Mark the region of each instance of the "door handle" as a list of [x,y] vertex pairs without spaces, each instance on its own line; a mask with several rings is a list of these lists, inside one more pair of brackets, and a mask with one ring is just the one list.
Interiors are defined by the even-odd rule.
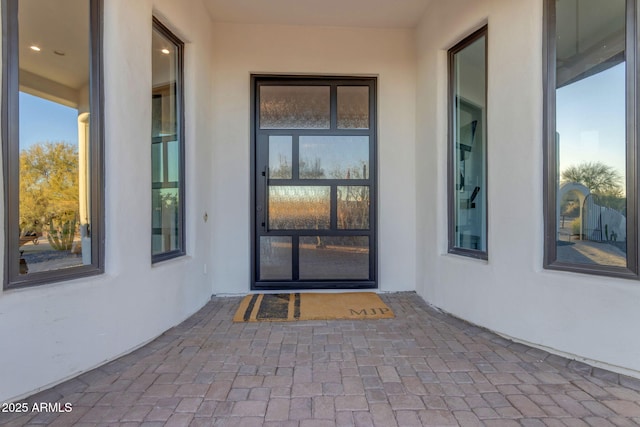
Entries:
[[263,225],[265,232],[269,232],[269,189],[268,185],[269,181],[269,167],[267,166],[262,173],[264,180],[264,195],[265,205],[263,217]]

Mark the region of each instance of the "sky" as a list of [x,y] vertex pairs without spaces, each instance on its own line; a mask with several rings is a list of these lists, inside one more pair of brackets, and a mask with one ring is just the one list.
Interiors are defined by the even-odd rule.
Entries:
[[321,160],[321,166],[324,170],[327,178],[332,177],[332,172],[336,172],[345,173],[347,169],[357,168],[361,172],[363,163],[368,169],[369,153],[369,136],[300,136],[299,141],[300,146],[299,151],[301,160],[312,160],[317,158]]
[[586,162],[602,162],[617,169],[624,178],[625,174],[626,143],[625,128],[625,63],[621,63],[607,70],[556,90],[557,116],[557,128],[560,144],[559,152],[560,172],[570,166]]
[[63,141],[74,145],[78,145],[78,110],[38,97],[21,92],[19,94],[19,133],[20,149],[22,150],[27,148],[34,144],[48,141],[53,142]]

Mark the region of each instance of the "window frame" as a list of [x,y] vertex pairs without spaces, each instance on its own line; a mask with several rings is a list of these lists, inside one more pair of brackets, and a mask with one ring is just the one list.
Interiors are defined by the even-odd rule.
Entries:
[[20,288],[96,275],[104,273],[104,238],[105,234],[104,201],[104,124],[103,116],[104,106],[103,71],[103,20],[104,0],[90,0],[90,23],[89,28],[90,64],[89,71],[90,113],[90,195],[91,241],[92,260],[91,264],[35,273],[19,274],[19,230],[17,226],[19,219],[19,121],[18,115],[19,79],[18,0],[2,0],[2,24],[4,31],[2,43],[2,135],[5,218],[4,225],[5,236],[4,277],[4,290]]
[[[184,49],[185,43],[179,38],[164,24],[157,17],[152,16],[152,30],[157,31],[164,37],[168,39],[176,48],[176,105],[177,115],[176,134],[178,138],[179,168],[178,199],[179,200],[178,219],[178,248],[157,254],[153,254],[153,222],[151,225],[151,262],[154,264],[186,255],[186,238],[185,215],[186,211],[185,194],[185,132],[184,125],[185,121],[184,100]],[[151,188],[153,191],[153,180],[151,177]]]
[[484,147],[484,186],[486,194],[486,202],[484,208],[484,217],[486,233],[486,250],[463,248],[455,245],[456,235],[456,211],[454,189],[456,182],[455,176],[457,169],[454,163],[456,159],[455,152],[455,140],[456,134],[455,130],[456,92],[457,86],[455,82],[455,55],[483,37],[484,41],[485,74],[484,85],[484,92],[485,104],[488,99],[488,48],[489,44],[488,25],[484,25],[472,33],[448,50],[448,78],[447,107],[448,115],[447,164],[448,168],[447,177],[448,233],[448,253],[483,260],[488,260],[489,252],[489,217],[488,206],[489,202],[488,179],[488,130],[486,126],[488,114],[487,104],[483,113],[484,120],[481,125]]
[[638,128],[640,121],[640,108],[636,107],[638,100],[638,92],[640,73],[638,73],[638,43],[637,39],[638,25],[638,10],[637,0],[626,0],[625,35],[626,123],[626,162],[627,230],[627,267],[619,267],[607,265],[569,263],[557,260],[557,248],[556,244],[558,219],[556,214],[557,204],[557,185],[560,181],[556,143],[556,19],[555,0],[544,0],[543,37],[543,202],[544,224],[544,245],[543,268],[546,269],[632,279],[640,278],[638,270],[638,214],[640,210],[638,204],[638,162],[637,158]]

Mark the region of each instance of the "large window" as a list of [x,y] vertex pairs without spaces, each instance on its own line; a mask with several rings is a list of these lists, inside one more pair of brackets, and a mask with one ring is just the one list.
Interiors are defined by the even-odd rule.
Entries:
[[103,270],[103,198],[101,94],[101,18],[102,2],[98,0],[5,0],[2,5],[3,24],[6,34],[3,40],[2,140],[6,203],[6,262],[5,287],[10,288],[62,280],[99,273]]
[[546,2],[546,62],[545,115],[546,137],[545,170],[546,178],[545,267],[629,277],[637,277],[637,194],[636,129],[637,41],[635,37],[637,14],[635,0],[555,0]]
[[482,259],[487,259],[487,166],[486,117],[487,106],[486,97],[486,61],[487,27],[484,27],[465,39],[449,51],[449,181],[448,185],[449,205],[449,252]]
[[636,98],[636,0],[547,0],[546,5],[546,49],[545,132],[546,136],[545,171],[546,178],[545,267],[591,273],[633,277],[637,276],[637,229]]
[[184,141],[183,118],[183,43],[155,18],[153,24],[152,51],[152,130],[151,134],[152,184],[152,256],[153,262],[184,255]]

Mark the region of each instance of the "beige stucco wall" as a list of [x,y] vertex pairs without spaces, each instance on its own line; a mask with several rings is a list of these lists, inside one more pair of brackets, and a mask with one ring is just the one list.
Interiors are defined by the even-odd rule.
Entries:
[[[418,291],[427,301],[455,315],[520,340],[622,372],[640,376],[640,341],[633,325],[640,323],[640,311],[636,308],[640,297],[640,286],[637,281],[543,270],[542,81],[542,0],[536,0],[452,0],[432,4],[417,31],[418,60],[417,149],[416,160],[427,167],[416,168],[418,235],[417,265]],[[488,241],[489,261],[484,262],[447,254],[446,154],[447,142],[447,50],[484,23],[488,23]]]
[[[0,335],[4,344],[0,353],[0,402],[28,394],[110,360],[150,340],[195,312],[209,300],[211,293],[210,276],[203,273],[210,251],[211,221],[204,223],[202,215],[211,205],[207,196],[211,180],[211,28],[207,13],[199,0],[177,2],[170,0],[110,0],[105,2],[104,28],[105,72],[105,165],[106,265],[105,274],[91,278],[0,292]],[[151,266],[151,169],[150,142],[151,120],[151,44],[152,16],[154,12],[187,43],[185,71],[186,106],[187,216],[187,257]],[[4,244],[0,250],[0,256],[4,257]]]
[[379,235],[378,239],[379,285],[382,291],[415,290],[415,165],[414,161],[415,121],[415,49],[412,30],[393,30],[262,25],[215,24],[213,68],[214,88],[213,108],[214,126],[213,200],[213,219],[217,227],[213,245],[213,262],[214,294],[233,294],[247,292],[250,282],[250,74],[257,73],[338,75],[373,75],[378,77],[378,117]]

